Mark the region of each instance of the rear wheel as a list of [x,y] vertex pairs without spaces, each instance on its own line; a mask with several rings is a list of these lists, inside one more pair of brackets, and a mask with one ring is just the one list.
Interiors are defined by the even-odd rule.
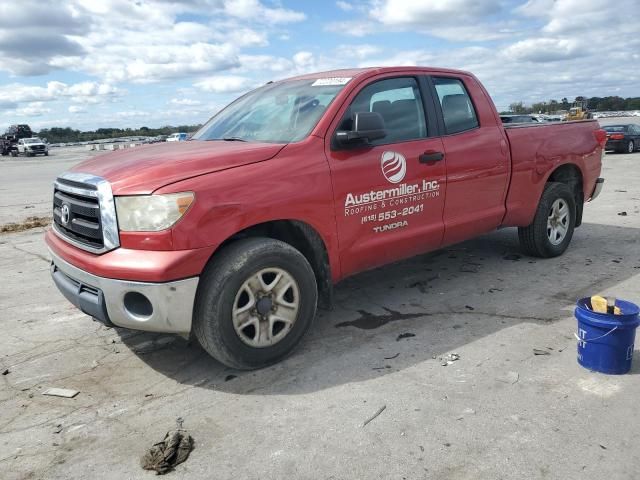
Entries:
[[635,151],[635,145],[633,141],[631,140],[630,140],[627,145],[626,149],[626,153],[634,153]]
[[300,342],[315,317],[317,301],[317,287],[314,272],[306,259],[300,252],[284,242],[267,238],[250,238],[237,241],[221,251],[205,270],[200,280],[194,314],[194,333],[203,348],[212,356],[225,365],[239,369],[255,369],[277,362],[291,352]]
[[550,182],[546,184],[533,221],[528,227],[519,227],[518,232],[521,247],[526,254],[538,257],[548,258],[560,255],[566,250],[572,238],[576,220],[576,208],[575,199],[571,190],[565,183]]

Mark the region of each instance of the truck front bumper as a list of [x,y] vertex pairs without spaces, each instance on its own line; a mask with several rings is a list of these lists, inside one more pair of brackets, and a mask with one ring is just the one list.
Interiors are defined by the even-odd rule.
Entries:
[[64,296],[83,312],[108,325],[154,332],[188,334],[191,329],[194,302],[199,278],[195,277],[162,283],[139,282],[101,277],[75,267],[58,256],[50,249],[52,259],[51,274],[55,284]]

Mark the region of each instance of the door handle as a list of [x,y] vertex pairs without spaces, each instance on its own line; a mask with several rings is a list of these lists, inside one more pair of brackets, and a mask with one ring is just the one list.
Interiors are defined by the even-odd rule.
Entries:
[[444,159],[444,154],[443,152],[435,151],[427,151],[420,155],[419,158],[419,162],[422,163],[427,163],[436,162],[440,161]]

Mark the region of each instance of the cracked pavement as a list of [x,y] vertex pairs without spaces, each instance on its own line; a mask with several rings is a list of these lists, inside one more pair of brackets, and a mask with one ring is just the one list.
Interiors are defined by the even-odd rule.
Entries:
[[[321,311],[308,337],[292,356],[273,367],[253,372],[235,372],[213,361],[197,346],[180,337],[104,328],[71,306],[51,283],[42,227],[22,233],[0,235],[0,264],[5,274],[0,296],[0,372],[10,371],[0,377],[0,477],[14,479],[152,478],[139,465],[140,456],[182,417],[196,444],[188,461],[169,474],[171,478],[302,479],[404,478],[409,479],[590,478],[637,479],[637,399],[640,395],[640,359],[636,358],[630,375],[608,376],[586,371],[576,363],[574,304],[577,298],[599,293],[640,302],[640,155],[607,155],[603,172],[607,182],[600,198],[585,207],[585,223],[577,231],[566,255],[546,261],[520,255],[514,229],[505,229],[465,243],[346,279],[337,287],[335,310]],[[81,393],[72,399],[43,396],[41,392],[50,387],[77,389]],[[440,358],[455,351],[461,358],[444,367]],[[385,405],[385,409],[365,427],[361,426]],[[48,199],[49,189],[31,196]],[[534,355],[533,349],[549,351],[549,355]],[[10,216],[2,206],[1,219]]]

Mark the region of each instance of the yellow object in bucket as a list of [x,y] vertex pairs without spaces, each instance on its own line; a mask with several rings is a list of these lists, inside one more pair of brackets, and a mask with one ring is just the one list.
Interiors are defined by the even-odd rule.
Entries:
[[[596,295],[591,297],[591,306],[593,311],[597,313],[612,313],[608,309],[608,302],[607,298],[600,296]],[[613,313],[616,315],[620,315],[621,311],[619,307],[615,306],[615,299],[612,300],[613,306]]]

